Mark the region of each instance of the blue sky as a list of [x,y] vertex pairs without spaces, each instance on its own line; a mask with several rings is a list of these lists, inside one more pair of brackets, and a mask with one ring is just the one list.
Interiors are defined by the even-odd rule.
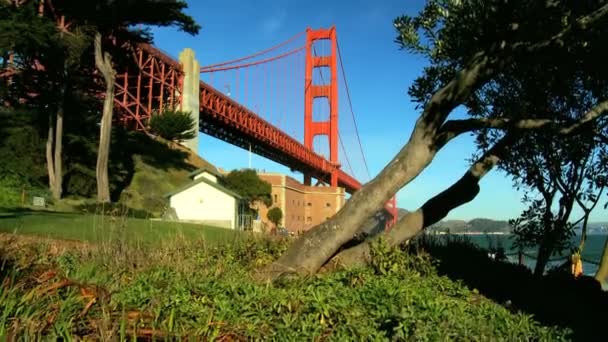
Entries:
[[[419,114],[407,94],[407,88],[422,71],[425,61],[419,57],[400,50],[394,39],[396,34],[391,22],[398,15],[415,13],[423,6],[423,1],[362,1],[358,0],[324,1],[265,0],[261,1],[229,0],[208,2],[191,0],[188,11],[203,27],[199,35],[194,37],[166,28],[154,30],[156,46],[176,57],[183,48],[193,48],[201,65],[208,65],[248,55],[279,43],[306,29],[336,26],[338,37],[364,152],[373,177],[392,159],[406,141]],[[398,193],[398,207],[413,210],[457,180],[468,168],[467,160],[475,150],[471,136],[461,136],[453,141],[440,152],[433,163],[417,178]],[[520,202],[521,194],[513,189],[511,181],[502,173],[494,171],[481,180],[481,192],[472,202],[454,210],[449,214],[448,219],[471,219],[477,217],[508,219],[518,216],[523,207]],[[227,169],[247,167],[249,162],[248,152],[207,136],[200,135],[199,154],[217,166]],[[287,168],[255,155],[251,158],[253,167],[269,171],[289,173]],[[599,206],[592,215],[592,221],[608,221],[608,212]]]

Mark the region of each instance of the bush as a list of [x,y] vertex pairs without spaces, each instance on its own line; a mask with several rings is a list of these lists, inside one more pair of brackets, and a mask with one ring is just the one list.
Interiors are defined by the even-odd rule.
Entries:
[[267,213],[267,217],[274,225],[278,227],[283,217],[283,214],[280,208],[276,207],[272,207]]
[[151,132],[160,136],[165,139],[172,141],[181,141],[195,138],[198,133],[195,128],[196,124],[195,119],[191,117],[190,113],[176,110],[166,110],[151,117],[149,124]]

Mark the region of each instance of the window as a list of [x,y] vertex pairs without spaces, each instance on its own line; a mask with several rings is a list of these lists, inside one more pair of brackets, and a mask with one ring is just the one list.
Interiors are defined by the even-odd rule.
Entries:
[[331,205],[328,201],[326,204],[326,207],[331,207]]
[[278,202],[278,198],[277,194],[274,194],[274,203],[276,204]]
[[309,216],[306,218],[306,222],[309,223],[313,222],[312,221],[312,217],[310,216]]
[[309,201],[307,204],[308,207],[311,207],[312,205],[311,201],[310,203]]

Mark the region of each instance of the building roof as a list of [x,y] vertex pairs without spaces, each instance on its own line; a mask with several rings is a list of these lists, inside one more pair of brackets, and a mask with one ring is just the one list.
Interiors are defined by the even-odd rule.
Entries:
[[[243,198],[242,196],[228,189],[223,186],[208,179],[204,177],[201,177],[175,190],[164,195],[165,198],[170,197],[186,190],[193,186],[203,182],[237,199],[242,200]],[[205,171],[207,170],[202,170]]]
[[220,178],[224,176],[220,173],[218,171],[215,167],[209,166],[205,166],[203,167],[198,169],[191,172],[188,176],[191,178],[193,178],[200,174],[204,172],[208,172],[208,173]]

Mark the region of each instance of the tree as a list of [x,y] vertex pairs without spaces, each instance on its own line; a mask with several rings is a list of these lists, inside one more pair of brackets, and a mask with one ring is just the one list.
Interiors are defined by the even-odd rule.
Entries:
[[[404,216],[392,230],[390,239],[396,243],[404,241],[425,227],[443,217],[452,209],[473,199],[479,190],[478,182],[498,161],[513,138],[530,130],[551,130],[556,135],[579,134],[579,129],[601,116],[608,108],[608,101],[603,100],[587,110],[577,121],[563,121],[555,117],[538,118],[531,113],[504,113],[499,117],[483,118],[447,119],[453,109],[461,105],[474,107],[480,89],[508,71],[509,66],[542,65],[551,66],[550,70],[564,66],[582,71],[592,83],[601,64],[596,62],[605,56],[600,37],[604,34],[608,4],[593,2],[577,2],[555,1],[544,2],[485,0],[429,0],[420,14],[415,17],[404,16],[394,20],[398,33],[397,42],[405,49],[425,56],[430,62],[423,75],[414,82],[409,92],[423,110],[408,141],[391,162],[372,180],[356,193],[334,217],[306,232],[274,263],[264,270],[262,276],[274,278],[286,273],[314,273],[333,256],[345,244],[355,237],[365,219],[381,208],[386,201],[427,167],[441,148],[459,134],[484,130],[498,130],[507,133],[501,140],[488,148],[466,174],[454,185],[425,203],[421,208]],[[521,82],[540,75],[532,74]],[[529,68],[533,73],[541,68]],[[558,52],[561,58],[553,58]]]
[[152,38],[149,30],[132,30],[128,29],[134,25],[175,26],[190,34],[197,34],[200,28],[191,17],[183,13],[188,4],[181,0],[145,0],[125,1],[97,0],[91,1],[63,0],[56,2],[57,9],[78,25],[93,27],[94,31],[94,47],[95,65],[101,74],[105,85],[104,102],[100,130],[100,135],[96,170],[98,191],[97,198],[99,202],[110,202],[110,192],[108,176],[108,167],[114,98],[114,83],[116,71],[112,62],[112,55],[109,49],[123,46],[105,41],[112,37],[114,41],[127,42],[132,45],[141,42],[150,42]]
[[48,130],[46,146],[46,160],[48,173],[49,187],[54,198],[60,200],[63,190],[63,135],[65,107],[65,103],[70,93],[74,76],[81,64],[81,58],[88,45],[85,33],[78,29],[68,35],[57,28],[55,23],[40,12],[38,1],[22,1],[17,3],[0,2],[0,11],[9,14],[0,19],[0,55],[4,56],[11,54],[14,63],[19,71],[20,81],[23,90],[18,94],[13,94],[13,97],[24,98],[32,96],[36,97],[36,101],[30,101],[38,104],[38,110],[47,112],[48,120]]
[[223,178],[223,182],[226,187],[242,196],[250,205],[254,205],[258,201],[263,202],[266,206],[270,206],[272,204],[271,193],[271,185],[267,182],[259,178],[255,170],[251,169],[245,169],[243,170],[233,170]]
[[[601,141],[606,134],[606,119],[600,118],[594,122],[590,122],[580,129],[577,135],[563,135],[557,139],[554,130],[537,130],[522,136],[511,147],[508,154],[498,167],[512,177],[516,187],[525,190],[524,202],[529,205],[520,218],[514,221],[517,246],[538,247],[538,256],[534,274],[542,275],[550,257],[570,248],[574,225],[583,222],[583,231],[579,252],[583,249],[588,218],[603,190],[604,179],[608,170],[605,162],[606,144]],[[559,122],[569,123],[581,120],[588,110],[605,100],[608,93],[608,84],[603,78],[607,73],[591,75],[577,63],[580,51],[573,52],[568,49],[559,49],[549,56],[538,57],[542,63],[511,63],[502,74],[478,89],[467,105],[469,112],[473,117],[485,120],[504,117],[507,112],[511,118],[544,120],[549,119]],[[504,132],[486,129],[477,131],[477,144],[482,151],[503,136]],[[573,210],[577,205],[584,211],[584,217],[574,224],[570,223]],[[602,47],[585,46],[583,55],[606,54]],[[549,59],[572,62],[547,63]]]
[[176,110],[167,110],[152,116],[149,122],[150,130],[152,133],[156,134],[165,139],[172,141],[176,141],[180,142],[186,140],[195,138],[198,133],[195,127],[196,123],[194,118],[191,117],[189,112],[185,112]]
[[267,213],[267,218],[277,227],[279,226],[281,221],[283,217],[283,214],[280,208],[276,207],[272,207]]

